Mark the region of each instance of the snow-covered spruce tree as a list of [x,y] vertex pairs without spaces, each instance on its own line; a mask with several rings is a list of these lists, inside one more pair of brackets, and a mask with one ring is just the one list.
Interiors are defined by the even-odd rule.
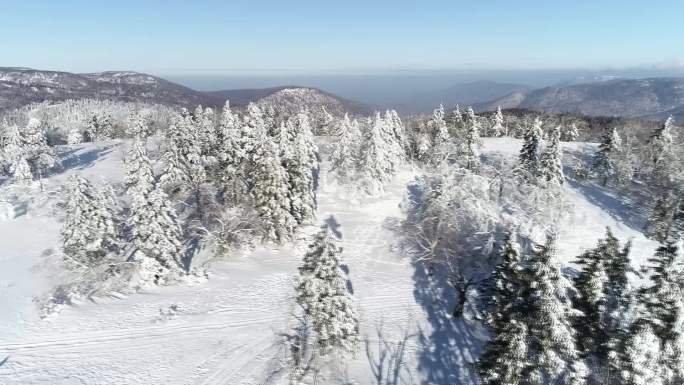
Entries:
[[304,114],[299,114],[296,125],[290,125],[295,131],[288,136],[292,137],[289,150],[285,152],[285,158],[281,159],[287,175],[288,181],[288,198],[290,202],[290,212],[298,224],[308,223],[315,216],[316,200],[314,174],[318,167],[317,154],[317,150],[313,141],[311,127],[308,123],[308,117]]
[[648,153],[651,163],[654,180],[661,183],[669,181],[672,177],[672,171],[676,157],[674,151],[674,142],[672,134],[672,128],[674,124],[674,120],[671,115],[662,125],[662,126],[653,133],[648,142]]
[[629,337],[625,350],[625,358],[627,363],[621,372],[620,385],[667,385],[672,384],[666,381],[666,375],[661,360],[661,356],[660,341],[649,325],[644,324],[634,330]]
[[83,136],[81,132],[81,128],[78,125],[74,124],[68,129],[66,140],[67,144],[71,145],[78,144],[83,142]]
[[25,184],[30,183],[33,179],[33,175],[31,171],[30,167],[24,156],[20,156],[18,160],[13,164],[10,170],[13,182],[20,184]]
[[218,147],[218,160],[217,179],[220,185],[225,201],[235,204],[239,201],[246,195],[247,189],[244,173],[245,154],[240,146],[240,123],[239,116],[231,110],[228,100],[223,108],[219,122],[217,135]]
[[[660,246],[656,251],[654,256],[650,258],[649,275],[650,285],[642,289],[640,293],[640,301],[644,310],[637,325],[650,327],[660,342],[660,355],[659,362],[661,363],[663,384],[678,384],[684,382],[684,357],[682,351],[684,344],[684,291],[682,285],[682,277],[684,277],[684,270],[680,253],[677,244],[671,241]],[[631,363],[631,368],[635,369],[635,363]]]
[[141,111],[136,111],[129,116],[127,124],[127,132],[130,136],[134,137],[138,137],[145,138],[153,134],[150,125],[150,120],[149,116],[145,113]]
[[594,157],[593,168],[597,175],[602,181],[602,183],[605,187],[611,179],[616,175],[616,156],[620,149],[621,143],[621,139],[616,129],[614,128],[611,130],[605,132],[599,145],[599,148]]
[[361,158],[359,164],[361,177],[364,188],[368,193],[373,194],[383,191],[383,184],[389,180],[393,172],[393,166],[391,156],[388,152],[388,145],[383,134],[382,124],[384,124],[383,120],[376,118],[368,128],[363,146],[361,152]]
[[116,202],[111,195],[110,188],[106,186],[95,187],[86,179],[77,174],[70,178],[67,192],[65,208],[66,215],[64,224],[61,233],[62,247],[67,265],[76,269],[93,267],[99,263],[108,252],[115,251],[118,246],[119,233]]
[[507,135],[507,133],[503,125],[504,121],[503,114],[500,106],[498,106],[496,112],[493,116],[493,123],[490,130],[492,136],[497,137]]
[[445,119],[445,112],[444,107],[441,103],[438,108],[433,111],[433,115],[429,123],[429,127],[431,131],[431,140],[433,147],[433,162],[439,163],[447,158],[450,152],[451,139]]
[[542,146],[542,124],[541,120],[538,116],[532,125],[530,125],[524,135],[522,147],[519,156],[519,166],[516,171],[521,177],[529,182],[534,182],[539,177]]
[[596,248],[588,250],[578,257],[576,263],[583,268],[574,281],[577,292],[574,302],[575,308],[579,311],[575,319],[578,347],[587,361],[591,370],[591,383],[613,383],[620,378],[621,367],[625,354],[625,347],[629,336],[630,310],[632,302],[632,292],[629,282],[628,273],[632,271],[629,258],[630,244],[622,246],[608,228],[605,238],[599,240]]
[[494,307],[491,322],[493,337],[486,346],[484,352],[479,359],[477,365],[477,370],[483,385],[521,384],[523,380],[523,373],[528,361],[528,343],[527,326],[525,322],[525,302],[520,296],[521,283],[518,246],[513,234],[509,234],[501,251],[502,261],[495,269],[492,278],[493,289],[492,300]]
[[290,211],[291,205],[288,195],[289,187],[287,171],[283,168],[279,154],[279,150],[270,136],[263,135],[259,144],[255,146],[251,161],[251,176],[252,184],[250,192],[255,207],[262,221],[265,233],[263,237],[265,240],[281,242],[287,239],[292,235],[296,222]]
[[576,124],[572,123],[567,129],[563,131],[562,139],[565,141],[576,141],[579,136],[579,130]]
[[337,139],[334,144],[333,150],[330,157],[331,170],[335,171],[337,175],[344,179],[350,178],[357,167],[360,143],[360,132],[356,121],[352,122],[346,113],[344,119],[340,120],[337,130]]
[[556,259],[554,248],[554,240],[550,238],[545,245],[536,247],[526,261],[527,269],[522,284],[521,296],[526,300],[526,322],[528,333],[528,363],[523,372],[524,383],[537,385],[561,383],[566,384],[581,384],[585,375],[585,369],[575,343],[575,332],[572,324],[573,314],[570,297],[571,283],[562,275],[560,265]]
[[336,243],[335,236],[326,224],[315,237],[303,259],[303,263],[299,270],[299,278],[296,285],[296,299],[310,323],[315,334],[315,344],[319,353],[325,355],[333,351],[342,352],[354,352],[359,340],[359,324],[358,317],[354,308],[353,299],[347,288],[347,278],[341,267],[341,254],[342,250]]
[[45,175],[50,169],[54,167],[57,162],[55,152],[49,145],[41,122],[35,118],[31,118],[23,131],[23,136],[22,140],[25,153],[26,159],[31,167],[32,173],[41,177]]
[[131,258],[139,263],[142,278],[147,281],[152,281],[157,284],[163,284],[174,280],[184,271],[180,262],[182,251],[182,231],[177,221],[175,212],[167,196],[155,180],[151,164],[142,141],[138,138],[134,142],[127,163],[127,174],[125,179],[127,190],[131,200],[130,209],[130,217],[128,221],[133,249]]
[[406,137],[406,130],[405,126],[396,110],[391,109],[386,112],[385,120],[391,125],[394,136],[394,142],[398,152],[397,156],[403,160],[409,152],[408,141]]
[[560,143],[560,127],[557,126],[548,133],[549,141],[542,152],[540,162],[540,175],[543,180],[552,185],[562,185],[564,182],[564,178],[562,162],[562,151]]
[[675,188],[667,188],[655,202],[648,219],[646,229],[649,236],[660,242],[664,242],[668,240],[675,240],[680,237],[684,228],[684,200],[682,197],[682,192]]
[[479,169],[480,163],[480,156],[478,147],[481,147],[480,130],[480,124],[477,117],[471,107],[468,107],[467,112],[468,119],[461,143],[460,160],[468,170],[475,171]]
[[14,166],[24,154],[23,143],[18,125],[8,123],[4,120],[1,127],[2,129],[1,146],[2,151],[1,154],[2,166],[4,173],[10,176],[13,175],[11,171]]

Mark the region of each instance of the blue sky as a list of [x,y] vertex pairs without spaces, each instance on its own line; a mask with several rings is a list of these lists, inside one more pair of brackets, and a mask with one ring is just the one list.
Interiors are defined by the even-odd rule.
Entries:
[[619,68],[658,65],[684,65],[684,1],[584,1],[537,0],[427,1],[346,0],[342,1],[288,1],[266,0],[240,1],[49,1],[0,1],[0,66],[20,66],[81,72],[126,69],[168,74],[189,73],[331,73],[458,69]]

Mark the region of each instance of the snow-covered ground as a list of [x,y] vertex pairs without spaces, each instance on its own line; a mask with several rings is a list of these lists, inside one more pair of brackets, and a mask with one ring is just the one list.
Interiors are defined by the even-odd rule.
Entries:
[[[37,317],[31,298],[49,287],[50,278],[43,251],[58,246],[59,230],[57,211],[48,199],[23,204],[13,201],[14,213],[0,223],[0,384],[251,384],[278,383],[279,361],[283,356],[281,335],[292,327],[293,280],[313,227],[301,230],[298,241],[279,247],[262,247],[217,261],[210,268],[210,280],[150,290],[123,298],[106,298],[69,307],[43,320]],[[423,271],[416,269],[399,247],[391,225],[402,216],[401,204],[409,181],[419,172],[408,167],[391,182],[382,197],[366,198],[349,194],[323,175],[319,196],[319,220],[333,216],[342,234],[342,245],[361,319],[362,333],[370,344],[370,358],[363,345],[355,358],[324,382],[332,384],[378,384],[373,369],[383,351],[391,356],[400,342],[406,340],[401,376],[406,384],[474,384],[469,365],[477,355],[486,336],[473,320],[452,320],[444,303],[450,296],[434,292],[441,289],[428,284]],[[566,182],[565,195],[574,206],[574,215],[560,226],[559,253],[564,262],[570,262],[582,249],[593,246],[609,225],[620,240],[632,239],[635,267],[651,255],[656,243],[646,239],[631,221],[620,214],[621,200],[610,193]],[[121,144],[116,143],[83,146],[68,155],[76,159],[65,161],[69,169],[45,182],[45,192],[54,191],[73,171],[120,182],[123,172]],[[519,140],[486,138],[484,152],[518,153]],[[564,144],[568,150],[579,151],[584,144]],[[14,200],[7,190],[0,197]]]

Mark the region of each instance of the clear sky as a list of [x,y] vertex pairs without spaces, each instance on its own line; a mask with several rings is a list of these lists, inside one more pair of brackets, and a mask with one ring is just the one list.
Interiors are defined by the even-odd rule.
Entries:
[[684,65],[684,0],[593,0],[478,0],[464,1],[306,0],[201,1],[121,0],[104,1],[42,0],[0,0],[0,66],[21,66],[79,72],[124,69],[166,74],[199,73],[360,72],[396,70],[458,69],[618,68],[660,65]]

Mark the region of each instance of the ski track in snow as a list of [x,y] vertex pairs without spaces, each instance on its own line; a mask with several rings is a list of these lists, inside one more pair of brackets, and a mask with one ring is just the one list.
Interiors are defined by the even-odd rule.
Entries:
[[[106,299],[67,308],[43,321],[29,314],[27,300],[16,299],[7,302],[12,314],[0,316],[2,323],[13,329],[0,338],[0,384],[223,384],[238,385],[259,384],[278,367],[274,360],[280,353],[279,334],[290,331],[293,302],[293,280],[307,243],[305,238],[293,245],[259,247],[246,255],[230,257],[213,265],[210,279],[205,282],[154,289],[121,299]],[[341,227],[344,264],[348,266],[362,325],[362,335],[375,345],[377,339],[376,330],[382,322],[383,338],[392,343],[399,341],[404,331],[412,334],[453,336],[453,329],[468,330],[467,321],[439,326],[425,311],[430,307],[416,298],[415,270],[408,258],[392,251],[396,235],[383,226],[387,218],[402,218],[400,203],[414,172],[407,169],[393,180],[381,197],[364,199],[362,204],[352,203],[345,191],[327,183],[324,172],[319,193],[318,221],[333,215]],[[578,188],[565,184],[565,196],[574,204],[575,215],[561,226],[559,255],[567,264],[582,250],[592,246],[609,225],[621,240],[633,239],[633,256],[636,267],[649,256],[656,245],[637,230],[625,225],[602,208],[586,199]],[[469,336],[456,334],[456,340],[422,342],[415,336],[407,342],[406,366],[416,384],[427,381],[426,371],[432,371],[430,384],[473,383],[466,366],[479,339],[486,338],[473,327]],[[91,176],[102,175],[115,182],[120,176],[120,150],[115,148],[93,160],[85,171]],[[373,379],[362,345],[356,358],[349,363],[349,376],[359,384],[372,384]],[[485,140],[485,151],[517,154],[520,141],[502,138]],[[23,229],[45,218],[31,216],[0,223],[0,232],[22,222]],[[13,293],[3,286],[13,287],[10,274],[0,278],[0,300]],[[10,242],[11,258],[0,260],[5,264],[19,257],[23,244],[16,240]],[[41,234],[39,245],[44,248],[55,247],[56,234]],[[59,231],[55,220],[40,226],[41,232]],[[30,263],[23,261],[20,266],[28,271],[23,277],[31,280]],[[173,304],[179,307],[175,315],[163,315]],[[458,356],[451,361],[439,356],[446,353]],[[63,182],[71,170],[53,179]],[[302,230],[303,236],[317,229],[313,226]],[[424,355],[431,352],[437,355],[427,362]],[[37,254],[42,250],[33,245],[29,252]]]

